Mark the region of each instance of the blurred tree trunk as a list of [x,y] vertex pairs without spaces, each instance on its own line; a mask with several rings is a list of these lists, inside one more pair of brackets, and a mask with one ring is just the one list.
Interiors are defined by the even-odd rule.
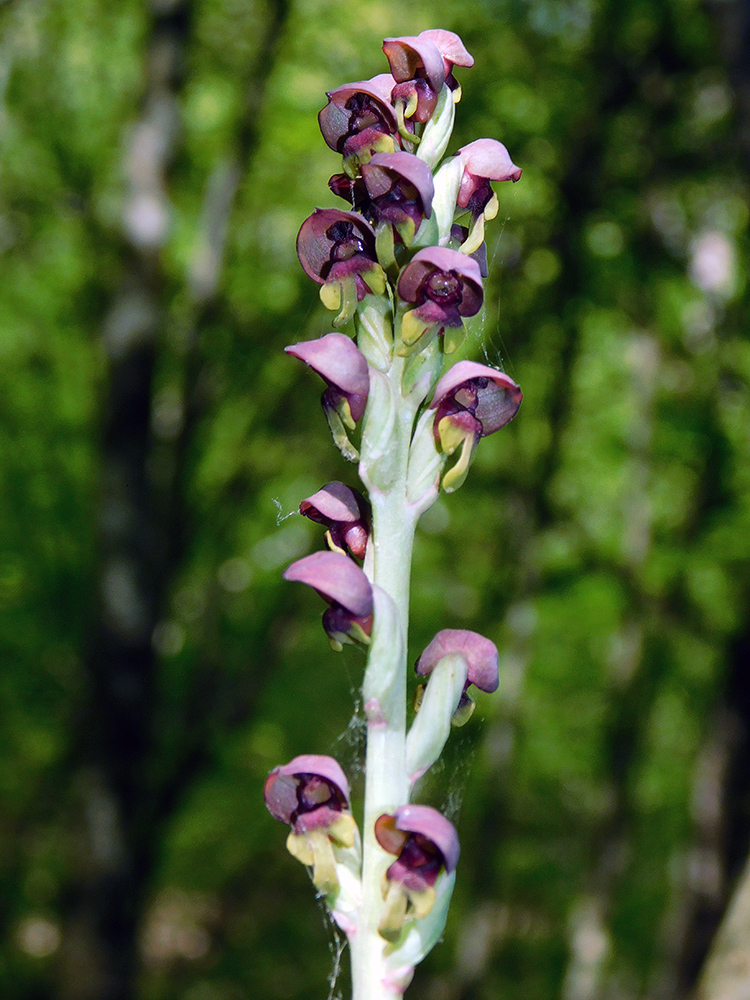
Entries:
[[746,866],[737,884],[728,909],[713,943],[695,996],[695,1000],[745,1000],[750,993],[750,861]]
[[[748,753],[750,749],[750,682],[747,671],[750,635],[746,633],[734,644],[725,697],[727,712],[724,721],[733,731],[726,781],[717,793],[721,796],[722,826],[718,860],[724,877],[720,905],[704,907],[697,920],[698,929],[703,924],[703,941],[697,940],[698,954],[689,955],[686,947],[686,961],[699,971],[701,959],[705,958],[694,995],[695,1000],[743,1000],[750,995],[750,819],[747,807],[750,784]],[[736,102],[737,148],[746,168],[750,167],[750,2],[746,0],[707,0],[707,6],[717,26],[720,45],[727,64]]]
[[[186,787],[206,760],[205,735],[211,723],[212,700],[201,675],[185,702],[182,743],[167,765],[159,756],[158,721],[162,714],[154,633],[163,613],[190,534],[190,514],[186,500],[186,461],[197,422],[204,408],[198,332],[216,297],[226,224],[236,187],[258,140],[256,124],[275,49],[288,13],[284,0],[261,3],[265,32],[255,64],[248,69],[246,112],[235,141],[234,160],[217,166],[208,184],[196,257],[181,289],[175,289],[161,258],[170,228],[170,170],[181,149],[181,105],[185,66],[194,38],[194,0],[152,0],[150,34],[145,40],[143,105],[124,145],[127,188],[123,212],[122,282],[104,320],[103,343],[108,366],[101,446],[98,606],[87,657],[89,693],[79,723],[73,786],[76,875],[63,898],[64,927],[59,970],[59,996],[65,1000],[131,1000],[136,994],[139,929],[163,829]],[[169,349],[168,309],[179,290],[189,303],[179,331],[183,392],[173,433],[160,436],[153,405],[155,372],[162,352]]]
[[694,1000],[744,1000],[750,993],[750,857],[748,853],[750,826],[747,804],[750,794],[750,771],[747,764],[750,751],[750,686],[747,675],[750,635],[746,634],[734,645],[725,699],[726,707],[717,725],[717,737],[723,745],[725,761],[708,794],[715,802],[716,830],[710,846],[710,861],[717,874],[717,890],[711,895],[705,895],[694,917],[692,934],[685,942],[684,954],[685,982],[688,987],[695,985]]

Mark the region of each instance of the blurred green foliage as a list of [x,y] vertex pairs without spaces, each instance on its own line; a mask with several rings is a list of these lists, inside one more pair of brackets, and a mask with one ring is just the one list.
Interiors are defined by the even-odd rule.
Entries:
[[[211,680],[200,719],[201,763],[152,832],[155,861],[144,889],[136,996],[145,1000],[321,997],[336,954],[304,872],[283,850],[284,834],[262,808],[261,785],[269,769],[299,752],[334,752],[356,775],[362,732],[353,714],[362,665],[355,653],[331,654],[319,626],[320,602],[279,580],[283,566],[321,543],[314,526],[289,513],[326,481],[353,476],[327,440],[315,379],[281,352],[285,344],[327,333],[331,320],[295,260],[295,232],[315,205],[334,205],[326,183],[338,164],[316,128],[326,89],[383,71],[381,38],[440,26],[459,31],[477,63],[462,74],[455,147],[484,135],[501,138],[525,173],[519,185],[500,187],[500,213],[490,232],[486,306],[472,327],[464,353],[502,366],[525,390],[522,411],[509,428],[482,443],[466,486],[426,515],[415,552],[412,659],[440,627],[471,627],[488,634],[501,648],[501,691],[486,699],[423,794],[456,815],[464,853],[445,941],[419,971],[409,996],[477,1000],[679,997],[689,981],[698,914],[722,910],[730,871],[720,827],[733,816],[747,830],[748,802],[722,799],[732,748],[723,708],[746,627],[750,578],[750,351],[746,337],[748,191],[733,90],[714,23],[698,0],[502,0],[277,4],[279,44],[264,47],[273,4],[255,0],[178,2],[17,0],[0,5],[0,518],[0,802],[0,978],[5,998],[100,998],[84,964],[70,977],[67,891],[88,864],[80,812],[92,773],[77,766],[76,745],[91,722],[89,642],[100,604],[103,427],[109,399],[115,306],[133,282],[132,256],[159,306],[148,474],[169,482],[180,440],[185,547],[167,582],[154,642],[159,661],[147,785],[179,758],[199,677]],[[149,97],[149,66],[160,57],[154,19],[183,9],[171,144],[163,176],[169,235],[157,249],[134,249],[123,220],[132,186],[132,139]],[[197,311],[213,202],[234,169],[239,179],[227,218],[218,286]],[[187,383],[199,390],[189,435],[183,435]],[[709,780],[717,745],[729,763]]]

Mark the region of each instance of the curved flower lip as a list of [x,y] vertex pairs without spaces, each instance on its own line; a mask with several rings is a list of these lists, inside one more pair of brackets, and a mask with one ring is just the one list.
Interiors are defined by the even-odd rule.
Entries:
[[[341,767],[334,758],[323,755],[306,754],[298,756],[285,765],[277,767],[269,774],[264,787],[264,799],[271,815],[277,820],[295,826],[301,820],[300,825],[306,828],[317,825],[326,825],[332,814],[349,808],[349,783]],[[300,794],[300,787],[310,782],[320,778],[328,788],[329,795],[320,795],[320,805],[316,807],[314,800],[306,804]],[[301,819],[302,815],[309,817],[306,821]],[[311,814],[321,814],[313,819]]]
[[[379,199],[387,200],[387,196],[398,187],[397,205],[403,212],[404,196],[409,201],[418,201],[421,215],[430,218],[432,211],[432,202],[434,194],[434,185],[432,173],[428,166],[414,154],[402,150],[392,153],[376,153],[367,164],[362,165],[361,172],[370,198],[377,204]],[[415,189],[417,198],[410,199],[404,190],[404,186]]]
[[373,612],[373,596],[371,584],[364,573],[352,559],[340,553],[328,551],[321,551],[313,553],[294,562],[283,573],[284,579],[304,583],[316,590],[325,600],[341,607],[357,618],[368,618]]
[[425,79],[432,91],[439,92],[445,80],[445,66],[442,54],[434,41],[427,37],[420,36],[402,36],[385,39],[382,47],[390,66],[392,76],[397,83],[418,79]]
[[390,73],[377,75],[369,80],[345,84],[327,93],[328,103],[319,113],[318,118],[321,131],[328,146],[341,153],[346,138],[371,127],[394,136],[398,130],[395,112],[391,102],[391,92],[396,82]]
[[417,661],[415,668],[417,673],[423,676],[429,675],[443,657],[452,654],[460,654],[465,657],[468,665],[467,682],[488,693],[495,692],[499,683],[499,657],[497,648],[492,641],[471,630],[445,629],[437,633]]
[[365,358],[350,338],[343,334],[332,332],[321,338],[285,347],[285,352],[302,360],[312,368],[331,386],[335,386],[347,397],[353,420],[359,421],[364,414],[369,390],[369,369]]
[[419,33],[419,38],[426,38],[435,44],[444,60],[446,80],[450,75],[454,65],[468,68],[474,66],[474,60],[465,47],[460,37],[454,32],[444,29],[428,29]]
[[360,559],[364,557],[368,536],[370,517],[369,505],[363,496],[357,491],[340,482],[335,481],[328,484],[315,494],[300,503],[300,513],[317,523],[325,525],[329,530],[331,537],[329,543],[342,551],[346,546],[352,554]]
[[456,868],[460,852],[460,847],[456,830],[452,823],[437,810],[429,806],[410,804],[399,807],[393,815],[383,814],[375,822],[375,835],[381,847],[389,853],[400,856],[411,835],[418,835],[423,837],[434,845],[441,854],[446,871],[450,873]]
[[357,282],[357,296],[360,301],[370,289],[361,275],[377,266],[374,230],[364,217],[356,212],[337,209],[318,209],[302,223],[297,238],[297,252],[301,265],[310,278],[320,284],[354,275]]
[[443,412],[458,416],[463,411],[471,414],[480,425],[479,436],[484,437],[506,425],[517,413],[522,401],[522,393],[519,386],[506,374],[490,367],[471,361],[459,361],[438,381],[430,408],[437,408],[436,429]]
[[462,316],[471,316],[480,310],[483,299],[483,288],[479,265],[473,258],[447,247],[431,246],[419,250],[408,265],[403,270],[398,282],[398,294],[403,300],[421,305],[431,298],[425,285],[435,271],[454,276],[461,283],[460,301],[455,303],[456,311]]
[[474,141],[459,149],[457,154],[463,164],[465,172],[494,181],[519,180],[522,174],[522,169],[516,166],[512,161],[509,153],[504,144],[495,139],[483,138]]

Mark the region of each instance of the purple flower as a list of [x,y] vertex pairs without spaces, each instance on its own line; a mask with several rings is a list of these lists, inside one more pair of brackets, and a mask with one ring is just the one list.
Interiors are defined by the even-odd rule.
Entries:
[[391,102],[391,92],[395,82],[390,73],[378,75],[368,80],[343,85],[328,93],[328,103],[318,115],[320,128],[326,143],[344,156],[352,173],[356,174],[356,163],[366,162],[370,149],[377,151],[393,151],[397,144],[398,125],[395,111]]
[[505,146],[494,139],[479,139],[460,149],[457,156],[462,172],[457,195],[457,210],[469,210],[472,216],[471,229],[460,249],[465,253],[472,253],[478,249],[484,240],[484,219],[494,219],[498,210],[498,200],[489,181],[518,181],[523,171],[513,163]]
[[[447,328],[462,328],[462,317],[475,315],[482,306],[483,290],[480,268],[474,259],[458,251],[446,247],[430,246],[418,251],[401,273],[398,283],[398,294],[404,301],[415,304],[416,308],[404,315],[402,323],[402,339],[409,350],[418,344],[418,350]],[[444,346],[447,354],[456,348],[461,340],[453,337],[451,344]]]
[[361,493],[339,482],[332,482],[312,496],[302,501],[300,505],[300,513],[315,522],[326,526],[326,542],[333,551],[345,554],[347,550],[356,558],[364,558],[371,523],[370,506]]
[[317,888],[327,894],[339,888],[335,865],[335,848],[353,848],[356,838],[356,826],[349,808],[349,784],[343,771],[335,759],[321,755],[300,755],[285,765],[277,767],[269,774],[264,787],[264,800],[272,817],[291,826],[287,847],[293,855],[305,864],[313,867],[313,880]]
[[481,690],[491,694],[497,689],[499,682],[499,660],[497,648],[493,642],[473,631],[457,629],[444,629],[437,633],[418,659],[415,668],[418,675],[429,676],[443,657],[453,654],[461,654],[465,659],[468,666],[466,684],[454,717],[454,724],[460,725],[467,721],[474,708],[474,703],[467,693],[467,689],[472,684]]
[[350,318],[356,306],[368,293],[383,294],[385,287],[384,272],[377,261],[374,231],[365,218],[358,213],[336,209],[318,209],[303,222],[297,237],[297,251],[300,262],[307,275],[322,286],[321,297],[327,308],[342,310],[334,325],[339,325]]
[[366,360],[352,340],[343,334],[333,332],[314,340],[287,346],[285,352],[302,360],[317,372],[330,387],[324,394],[324,406],[339,409],[342,397],[351,417],[351,423],[347,419],[347,425],[352,427],[364,415],[369,387],[369,371]]
[[347,778],[337,761],[331,757],[319,755],[300,755],[285,765],[276,767],[269,775],[264,788],[264,796],[267,807],[274,818],[290,825],[295,833],[320,827],[327,827],[336,822],[341,813],[349,810],[349,786]]
[[459,149],[458,155],[463,167],[463,172],[456,203],[461,208],[470,210],[474,216],[484,213],[489,218],[494,218],[485,212],[486,206],[494,196],[489,181],[518,181],[522,174],[522,169],[516,166],[512,161],[506,147],[495,139],[478,139]]
[[323,409],[336,444],[349,460],[356,461],[359,455],[349,440],[346,429],[352,430],[364,414],[369,390],[369,370],[366,360],[352,340],[343,334],[333,332],[318,339],[287,346],[285,352],[302,360],[321,376],[328,386],[321,398]]
[[460,37],[454,32],[443,29],[428,29],[421,32],[418,37],[428,39],[435,44],[444,60],[445,82],[453,91],[460,87],[452,74],[453,65],[470,68],[474,65],[474,59],[466,49]]
[[368,214],[373,221],[390,223],[395,227],[405,244],[409,247],[423,219],[431,216],[434,191],[432,172],[426,164],[412,153],[400,152],[375,154],[369,162],[362,167],[362,176],[369,200]]
[[345,644],[368,643],[372,628],[373,600],[372,586],[364,573],[354,561],[339,552],[324,551],[314,553],[292,563],[283,574],[284,579],[304,583],[312,587],[329,605],[323,616],[323,626],[328,635],[332,648],[339,652]]
[[441,871],[451,873],[456,867],[460,850],[456,829],[441,813],[429,806],[408,804],[400,807],[392,814],[383,814],[375,821],[375,836],[381,847],[398,858],[386,871],[384,891],[386,911],[379,927],[380,934],[389,941],[398,940],[405,921],[424,917],[430,912],[436,897],[434,886]]
[[401,126],[406,118],[419,123],[428,122],[435,109],[439,95],[445,81],[446,72],[443,56],[434,41],[420,35],[384,39],[383,48],[396,84],[390,96]]
[[435,409],[434,432],[437,445],[448,457],[461,447],[459,459],[443,477],[443,489],[451,493],[460,486],[465,479],[478,441],[504,426],[515,416],[521,404],[522,394],[518,385],[503,372],[471,361],[461,361],[452,367],[438,382],[430,408]]

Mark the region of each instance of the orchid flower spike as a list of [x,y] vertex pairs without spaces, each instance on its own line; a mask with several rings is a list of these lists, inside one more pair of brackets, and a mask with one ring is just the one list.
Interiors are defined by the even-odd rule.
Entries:
[[374,231],[365,218],[358,213],[336,209],[317,209],[303,223],[297,236],[297,251],[300,262],[307,275],[321,285],[321,299],[326,308],[339,312],[333,326],[341,326],[351,318],[358,303],[368,294],[382,295],[386,289],[383,270],[377,260]]
[[444,333],[444,351],[451,354],[463,340],[462,317],[475,315],[481,307],[483,299],[483,289],[480,267],[473,258],[447,247],[430,246],[419,250],[402,271],[397,285],[398,295],[403,301],[414,304],[415,308],[403,314],[401,335],[404,346],[399,353],[408,354],[421,350],[439,334]]
[[344,644],[369,644],[373,617],[373,596],[371,584],[364,573],[353,560],[339,552],[323,551],[311,554],[292,563],[283,574],[284,579],[304,583],[313,588],[329,605],[323,616],[323,625],[334,651],[341,651]]
[[502,144],[488,138],[467,144],[447,159],[460,92],[453,69],[473,66],[473,58],[455,32],[435,29],[382,42],[391,72],[333,89],[317,118],[326,144],[344,159],[328,183],[341,208],[318,208],[300,225],[296,248],[302,269],[320,288],[320,300],[335,315],[334,330],[353,320],[353,339],[338,332],[284,348],[324,379],[322,405],[336,444],[349,461],[359,461],[359,476],[371,500],[340,482],[331,482],[301,502],[300,513],[324,528],[327,548],[293,561],[282,576],[313,588],[324,601],[323,625],[334,651],[349,643],[369,647],[360,694],[368,740],[363,812],[369,829],[362,841],[351,813],[347,777],[333,757],[303,755],[273,770],[265,783],[265,802],[272,815],[290,827],[287,844],[293,855],[308,866],[333,920],[350,940],[353,1000],[400,1000],[417,965],[440,939],[448,912],[460,847],[454,825],[434,807],[406,804],[418,780],[437,763],[452,731],[472,713],[471,685],[492,692],[499,684],[499,654],[493,642],[469,630],[442,629],[415,663],[425,698],[407,730],[407,636],[412,543],[419,516],[437,499],[440,487],[451,493],[464,482],[479,440],[507,424],[520,408],[521,390],[509,376],[488,366],[462,360],[441,377],[444,355],[456,351],[467,335],[463,324],[482,309],[487,268],[483,221],[498,212],[492,182],[519,179],[521,173]]
[[438,382],[430,408],[436,410],[433,428],[437,447],[449,457],[460,448],[459,459],[444,475],[442,483],[445,492],[453,492],[461,486],[467,475],[478,441],[506,425],[517,414],[523,396],[518,385],[503,372],[472,361],[461,361],[454,365]]
[[375,821],[375,836],[382,849],[398,857],[386,871],[382,889],[385,902],[385,911],[378,929],[381,936],[393,943],[401,936],[405,922],[425,917],[434,905],[436,894],[434,886],[441,872],[451,873],[456,867],[460,850],[456,829],[441,813],[429,806],[408,804],[400,807],[392,814],[383,814]]
[[470,684],[487,693],[495,692],[499,683],[499,657],[497,648],[492,641],[473,631],[457,629],[444,629],[437,633],[416,662],[415,669],[418,674],[424,677],[431,675],[438,663],[446,656],[458,654],[464,657],[467,663],[467,679],[453,719],[453,724],[457,726],[463,725],[472,714],[475,704],[467,692]]
[[358,452],[349,439],[346,429],[353,430],[365,411],[369,389],[369,369],[366,360],[352,340],[343,334],[332,332],[321,338],[285,347],[285,352],[302,360],[321,376],[328,386],[320,400],[334,440],[345,458],[351,461],[358,461]]
[[336,759],[321,755],[300,755],[285,765],[277,767],[269,774],[264,787],[264,800],[272,817],[292,827],[286,843],[290,853],[304,864],[313,867],[313,880],[317,889],[327,895],[338,890],[338,878],[335,866],[337,848],[353,848],[357,839],[357,828],[349,807],[349,783]]
[[347,486],[340,482],[331,482],[315,494],[300,503],[300,513],[316,523],[323,524],[326,528],[325,538],[330,549],[345,555],[348,551],[351,555],[361,559],[364,558],[370,530],[371,518],[370,506],[360,492]]
[[484,240],[484,219],[494,219],[498,210],[498,200],[490,185],[490,181],[519,181],[523,171],[513,163],[506,147],[499,141],[492,139],[478,139],[459,149],[457,156],[463,169],[457,199],[457,208],[472,212],[472,225],[469,235],[462,247],[462,252],[473,253]]

